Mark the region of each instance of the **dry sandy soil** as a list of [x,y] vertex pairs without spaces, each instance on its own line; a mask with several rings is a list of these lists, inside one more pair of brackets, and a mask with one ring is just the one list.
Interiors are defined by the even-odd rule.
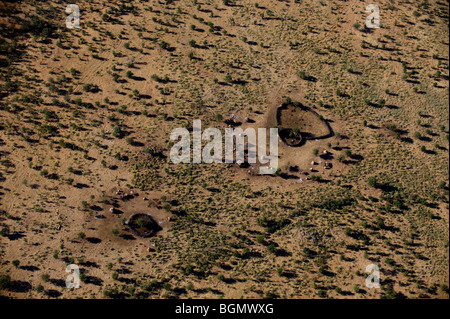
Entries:
[[[449,272],[449,172],[449,102],[448,1],[377,1],[381,9],[381,29],[365,29],[366,6],[373,1],[292,1],[186,1],[79,1],[81,23],[79,29],[67,29],[64,2],[56,1],[39,2],[26,0],[0,2],[0,295],[7,298],[437,298],[448,298]],[[201,119],[203,127],[227,128],[225,121],[235,113],[243,128],[276,127],[276,109],[289,98],[310,107],[332,125],[334,137],[308,141],[297,149],[279,143],[280,171],[274,176],[258,176],[253,168],[242,169],[233,164],[172,164],[170,132],[179,127],[191,128],[194,120]],[[153,238],[134,237],[125,222],[134,213],[149,213],[162,228]],[[321,134],[324,124],[309,112],[288,110],[284,115],[286,125]],[[381,270],[381,290],[365,287],[366,265],[376,264]],[[66,289],[66,265],[77,264],[82,272],[80,289]]]

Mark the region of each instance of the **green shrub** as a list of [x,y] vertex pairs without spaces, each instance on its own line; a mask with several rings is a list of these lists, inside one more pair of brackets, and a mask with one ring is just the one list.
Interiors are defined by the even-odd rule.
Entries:
[[378,184],[377,182],[377,178],[373,176],[371,177],[369,177],[368,180],[368,185],[374,188],[376,188]]
[[44,282],[48,282],[50,279],[50,278],[49,274],[43,274],[42,273],[41,278]]
[[4,275],[0,276],[0,290],[4,290],[10,287],[11,281],[11,279],[9,275]]

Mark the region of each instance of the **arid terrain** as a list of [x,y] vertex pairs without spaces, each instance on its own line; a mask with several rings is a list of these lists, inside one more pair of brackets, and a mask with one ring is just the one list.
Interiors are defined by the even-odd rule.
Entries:
[[[356,299],[449,298],[449,0],[322,0],[201,0],[77,1],[80,11],[80,28],[67,28],[67,1],[0,1],[0,296],[7,298],[343,298]],[[241,128],[271,128],[277,126],[276,113],[282,103],[293,105],[282,114],[283,126],[311,136],[327,135],[327,122],[333,133],[325,138],[310,138],[297,148],[279,142],[279,169],[275,175],[259,175],[254,167],[239,168],[236,164],[175,164],[170,160],[171,132],[177,128],[192,128],[193,120],[202,119],[202,128],[214,127],[224,130],[231,119]],[[152,236],[140,237],[127,225],[132,214],[148,214],[158,226]],[[380,268],[380,289],[366,287],[366,266],[373,264]],[[66,288],[66,265],[79,266],[81,288]],[[373,3],[380,7],[380,28],[366,28],[367,6]],[[141,232],[149,223],[136,219],[133,224]],[[312,111],[294,106],[302,104]]]

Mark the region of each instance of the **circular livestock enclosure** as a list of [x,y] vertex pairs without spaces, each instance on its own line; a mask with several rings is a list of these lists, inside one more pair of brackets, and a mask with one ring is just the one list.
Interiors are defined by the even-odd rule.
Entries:
[[304,141],[304,139],[301,133],[299,132],[295,132],[293,129],[289,128],[280,128],[279,131],[279,136],[282,142],[287,145],[291,147],[297,147],[303,145]]
[[276,114],[276,119],[279,130],[279,136],[281,141],[286,145],[290,147],[298,147],[304,144],[307,140],[322,139],[328,138],[334,136],[334,132],[329,124],[325,119],[312,109],[298,102],[294,102],[292,103],[284,103],[278,107]]
[[128,221],[127,224],[131,232],[136,236],[144,238],[152,236],[161,229],[157,222],[153,219],[151,215],[143,213],[138,213],[131,216]]

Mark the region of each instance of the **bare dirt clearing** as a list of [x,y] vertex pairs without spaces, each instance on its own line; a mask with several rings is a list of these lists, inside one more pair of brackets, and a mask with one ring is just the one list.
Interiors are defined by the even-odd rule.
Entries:
[[[0,296],[15,298],[448,298],[449,108],[448,1],[400,2],[381,1],[381,29],[365,29],[367,1],[247,1],[97,1],[81,1],[81,28],[67,29],[65,5],[56,1],[39,2],[25,0],[0,5]],[[237,115],[243,129],[277,127],[276,109],[286,101],[299,102],[319,115],[289,106],[282,114],[281,126],[315,138],[328,134],[320,115],[331,126],[334,136],[308,139],[298,148],[279,143],[279,169],[275,176],[258,176],[233,164],[175,164],[170,161],[173,128],[192,128],[193,120],[202,119],[202,126],[224,129],[232,114]],[[149,214],[161,229],[148,239],[134,236],[125,222],[135,213]],[[381,290],[365,288],[365,268],[369,264],[378,264],[383,275]],[[70,290],[65,287],[66,265],[78,264],[82,272],[82,289]]]

